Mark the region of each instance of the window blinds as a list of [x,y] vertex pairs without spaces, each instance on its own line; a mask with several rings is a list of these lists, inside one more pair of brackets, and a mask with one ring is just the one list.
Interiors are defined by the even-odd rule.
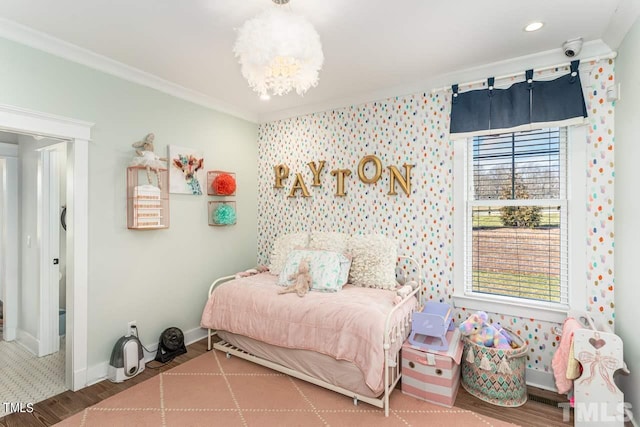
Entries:
[[530,299],[566,304],[568,300],[567,275],[568,266],[566,178],[566,128],[554,128],[535,131],[473,138],[469,148],[468,189],[465,243],[467,248],[465,291]]

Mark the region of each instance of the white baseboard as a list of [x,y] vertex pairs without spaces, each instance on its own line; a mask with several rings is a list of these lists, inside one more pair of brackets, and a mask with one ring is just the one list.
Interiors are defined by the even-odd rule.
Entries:
[[188,346],[189,345],[207,337],[207,329],[205,329],[198,327],[200,328],[196,328],[186,331],[185,336],[185,342]]
[[555,379],[553,373],[549,372],[546,372],[530,368],[526,368],[526,382],[528,386],[531,386],[546,390],[552,391],[557,393],[557,389],[555,385]]
[[[97,383],[107,378],[108,367],[109,365],[109,359],[89,367],[87,371],[87,386]],[[207,329],[195,328],[184,332],[185,345],[189,345],[202,339],[207,337]],[[150,351],[143,350],[145,364],[155,359],[158,343],[156,343],[144,346]]]
[[39,341],[29,333],[21,329],[17,328],[16,341],[34,355],[38,356],[39,350]]
[[17,329],[12,327],[13,328],[7,328],[5,323],[3,331],[3,340],[8,342],[16,340],[17,334]]
[[106,379],[108,370],[109,362],[102,362],[91,366],[87,369],[86,374],[87,379],[86,382],[86,386],[92,385]]
[[[77,391],[89,385],[87,381],[87,377],[88,371],[87,369],[81,369],[75,371],[72,377],[71,391]],[[65,365],[70,367],[70,364]]]

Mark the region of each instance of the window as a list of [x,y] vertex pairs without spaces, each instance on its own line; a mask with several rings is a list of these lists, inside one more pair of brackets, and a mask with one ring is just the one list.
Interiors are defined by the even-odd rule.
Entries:
[[468,198],[466,236],[466,268],[469,279],[465,284],[467,291],[560,303],[567,303],[566,218],[566,129],[555,128],[529,132],[514,133],[492,136],[475,137],[469,147],[473,154],[468,157],[472,164],[468,166],[469,181],[473,186]]
[[[569,149],[567,128],[548,128],[538,130],[477,137],[456,142],[456,168],[454,172],[456,199],[454,256],[456,263],[454,275],[454,299],[466,299],[464,306],[470,307],[470,300],[475,308],[500,313],[533,317],[527,308],[537,308],[563,313],[571,306],[572,293],[569,284],[572,270],[570,252],[572,229],[569,214],[571,208],[575,206],[576,217],[580,216],[579,205],[572,205],[579,197],[571,197],[572,170]],[[490,307],[492,303],[503,307]],[[581,163],[583,176],[585,164]],[[580,165],[572,169],[580,171]],[[585,208],[582,203],[582,217]]]

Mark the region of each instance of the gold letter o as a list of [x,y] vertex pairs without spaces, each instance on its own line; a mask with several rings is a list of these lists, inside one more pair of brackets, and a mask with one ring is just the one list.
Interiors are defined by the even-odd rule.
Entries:
[[[382,164],[380,159],[374,155],[368,155],[363,157],[360,162],[358,166],[358,175],[360,179],[363,183],[369,183],[369,184],[377,182],[380,179],[382,171]],[[364,172],[364,166],[369,162],[374,162],[376,170],[374,176],[371,178],[367,178]]]

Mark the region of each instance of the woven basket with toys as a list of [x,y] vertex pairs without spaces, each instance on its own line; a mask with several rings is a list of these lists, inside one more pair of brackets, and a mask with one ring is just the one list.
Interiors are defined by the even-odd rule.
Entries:
[[505,407],[515,407],[523,405],[527,400],[527,396],[525,372],[525,364],[528,347],[526,342],[506,328],[502,328],[497,324],[490,324],[486,313],[478,312],[473,314],[464,322],[460,326],[464,342],[464,348],[462,360],[462,385],[465,390],[475,397],[492,404]]

